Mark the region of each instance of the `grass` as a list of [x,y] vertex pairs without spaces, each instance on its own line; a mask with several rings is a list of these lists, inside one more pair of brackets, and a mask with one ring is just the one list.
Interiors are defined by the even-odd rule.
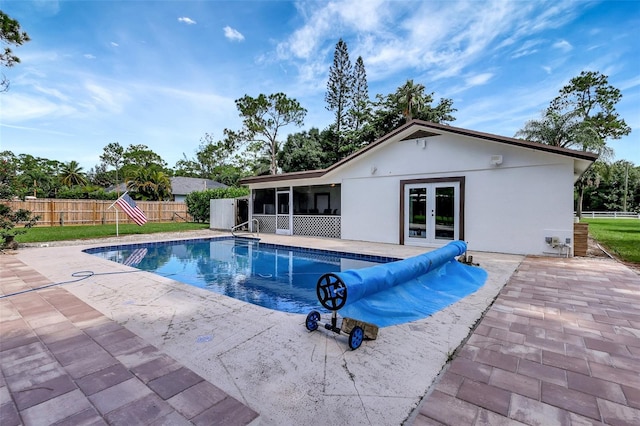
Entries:
[[[27,233],[16,236],[16,240],[20,243],[47,242],[80,239],[92,239],[116,236],[116,228],[114,223],[109,225],[81,226],[36,227],[29,229]],[[163,232],[176,232],[192,230],[208,229],[209,224],[205,223],[186,223],[171,222],[167,223],[148,223],[143,226],[139,226],[134,224],[119,224],[119,235],[148,234]]]
[[609,252],[624,261],[633,263],[640,264],[640,220],[636,219],[593,219],[583,218],[581,221],[589,224],[589,234],[594,238]]

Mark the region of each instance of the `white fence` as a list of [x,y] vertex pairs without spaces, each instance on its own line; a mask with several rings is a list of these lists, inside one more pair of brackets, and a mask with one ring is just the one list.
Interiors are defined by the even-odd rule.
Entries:
[[617,212],[595,211],[582,211],[582,218],[631,218],[640,219],[640,213],[632,212]]

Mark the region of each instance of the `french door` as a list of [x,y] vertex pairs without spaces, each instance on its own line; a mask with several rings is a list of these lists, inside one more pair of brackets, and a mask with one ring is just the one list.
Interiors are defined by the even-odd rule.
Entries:
[[433,246],[442,245],[450,241],[459,239],[461,234],[460,229],[460,181],[451,182],[443,181],[433,182],[409,183],[403,185],[404,189],[404,219],[403,227],[404,233],[404,244]]

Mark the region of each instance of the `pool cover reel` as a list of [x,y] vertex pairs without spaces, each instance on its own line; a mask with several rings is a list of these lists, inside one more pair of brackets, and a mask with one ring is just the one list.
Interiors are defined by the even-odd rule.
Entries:
[[[356,270],[349,270],[332,274],[332,279],[341,282],[333,295],[338,298],[338,305],[332,307],[339,309],[342,316],[351,318],[384,327],[412,321],[426,317],[444,308],[479,289],[486,282],[487,274],[483,269],[458,262],[456,257],[466,253],[467,245],[462,241],[454,241],[441,248],[407,259]],[[324,275],[318,282],[318,296],[322,303],[323,294],[320,288]],[[324,303],[324,307],[331,308]]]

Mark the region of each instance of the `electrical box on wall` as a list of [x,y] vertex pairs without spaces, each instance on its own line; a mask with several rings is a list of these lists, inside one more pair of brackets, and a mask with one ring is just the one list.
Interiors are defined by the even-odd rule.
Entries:
[[544,246],[543,253],[558,255],[568,257],[572,255],[572,236],[571,231],[555,229],[548,229],[543,231]]

